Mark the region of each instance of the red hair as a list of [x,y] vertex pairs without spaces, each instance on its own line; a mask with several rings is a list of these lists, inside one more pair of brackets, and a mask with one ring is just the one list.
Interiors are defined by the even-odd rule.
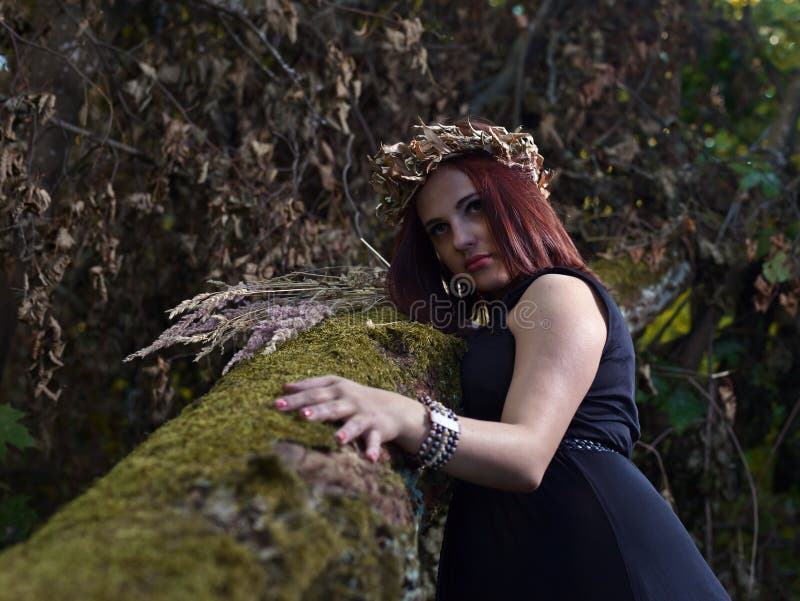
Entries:
[[[471,153],[447,161],[445,165],[458,169],[468,176],[482,200],[483,211],[499,255],[511,277],[511,284],[548,267],[564,266],[580,270],[599,280],[586,264],[550,203],[528,173],[516,168],[503,165],[487,154]],[[442,278],[448,283],[453,274],[438,261],[432,244],[419,219],[416,208],[415,197],[406,207],[400,230],[394,240],[393,255],[387,278],[388,294],[397,309],[413,320],[431,324],[447,333],[458,332],[458,324],[466,325],[474,304],[479,298],[474,293],[458,304],[442,288]],[[459,318],[456,324],[451,323],[454,316]]]

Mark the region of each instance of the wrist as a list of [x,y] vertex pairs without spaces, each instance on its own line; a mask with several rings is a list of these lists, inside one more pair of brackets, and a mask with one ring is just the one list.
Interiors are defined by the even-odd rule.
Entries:
[[430,429],[430,424],[427,410],[424,405],[415,400],[406,397],[403,398],[407,407],[403,412],[403,417],[400,432],[395,441],[405,452],[413,455],[418,452]]

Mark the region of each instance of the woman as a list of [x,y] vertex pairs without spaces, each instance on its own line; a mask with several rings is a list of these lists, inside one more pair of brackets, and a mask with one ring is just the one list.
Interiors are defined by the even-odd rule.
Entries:
[[[286,395],[275,403],[283,411],[299,410],[309,420],[344,420],[335,437],[343,444],[363,436],[368,457],[375,462],[382,443],[392,441],[420,458],[425,467],[438,467],[457,479],[446,527],[440,563],[437,597],[442,600],[501,599],[680,601],[729,599],[673,511],[629,459],[640,429],[634,399],[634,350],[624,319],[609,293],[586,266],[548,201],[542,160],[531,137],[473,120],[446,126],[420,126],[421,133],[408,144],[384,145],[373,161],[373,183],[385,196],[379,208],[388,222],[402,222],[389,275],[390,294],[397,307],[415,319],[467,337],[468,349],[462,360],[463,416],[458,417],[426,398],[423,403],[389,391],[372,388],[332,375],[285,384]],[[460,318],[487,301],[493,309],[489,322],[481,326]],[[442,322],[441,301],[449,302]]]

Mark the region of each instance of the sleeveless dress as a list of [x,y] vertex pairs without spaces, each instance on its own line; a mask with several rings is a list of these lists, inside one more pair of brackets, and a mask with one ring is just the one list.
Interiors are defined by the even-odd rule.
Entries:
[[[600,294],[607,308],[608,332],[596,377],[576,413],[537,490],[530,493],[517,493],[484,487],[461,480],[456,481],[445,529],[438,574],[437,601],[503,600],[590,601],[731,601],[675,513],[630,459],[633,445],[640,435],[638,415],[634,400],[635,358],[633,345],[624,318],[606,289],[592,277],[575,269],[555,267],[532,274],[502,297],[509,311],[536,278],[546,273],[570,274],[587,282]],[[516,341],[508,328],[488,326],[473,331],[467,338],[468,349],[461,362],[464,416],[499,422],[513,371]]]

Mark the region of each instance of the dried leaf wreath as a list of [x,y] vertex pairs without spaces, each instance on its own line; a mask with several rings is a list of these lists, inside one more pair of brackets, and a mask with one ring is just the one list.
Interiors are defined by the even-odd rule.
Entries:
[[196,362],[216,348],[223,350],[229,341],[247,340],[244,346],[234,354],[223,370],[223,375],[241,361],[252,358],[260,348],[265,355],[273,352],[279,342],[287,340],[332,316],[366,311],[373,307],[389,302],[385,292],[386,269],[381,267],[352,267],[334,266],[295,272],[261,281],[247,282],[231,285],[212,280],[208,282],[220,288],[216,291],[202,293],[181,303],[169,311],[170,320],[182,315],[178,322],[166,330],[150,345],[126,357],[125,361],[144,357],[164,348],[178,344],[203,344],[195,358]]

